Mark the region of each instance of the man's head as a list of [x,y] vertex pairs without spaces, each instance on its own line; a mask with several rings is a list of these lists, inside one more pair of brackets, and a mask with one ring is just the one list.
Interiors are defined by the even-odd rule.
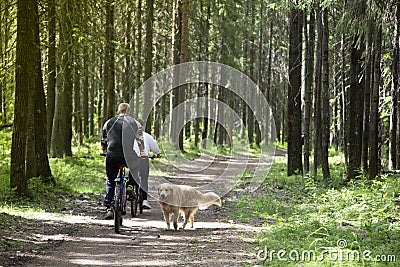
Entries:
[[119,103],[117,114],[120,115],[130,115],[130,111],[129,104],[127,103],[121,103],[120,105]]

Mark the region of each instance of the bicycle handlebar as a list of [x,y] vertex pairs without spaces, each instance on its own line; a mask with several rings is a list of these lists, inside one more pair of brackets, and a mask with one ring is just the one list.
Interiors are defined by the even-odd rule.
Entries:
[[[157,155],[153,154],[153,155],[148,157],[149,159],[153,159],[158,158],[161,156],[157,157]],[[106,156],[106,153],[100,153],[100,156]]]

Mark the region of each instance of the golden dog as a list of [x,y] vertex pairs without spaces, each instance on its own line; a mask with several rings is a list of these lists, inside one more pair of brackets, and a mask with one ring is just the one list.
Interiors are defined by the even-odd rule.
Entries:
[[181,229],[184,229],[188,222],[191,221],[191,227],[194,228],[194,216],[197,211],[199,207],[204,208],[213,204],[221,206],[221,200],[219,196],[213,192],[209,192],[204,194],[194,188],[189,186],[179,185],[175,185],[168,183],[164,183],[159,185],[158,189],[159,201],[161,207],[163,211],[164,218],[167,224],[167,229],[170,229],[170,225],[171,217],[172,215],[174,229],[178,231],[178,220],[180,212],[184,215],[184,222]]

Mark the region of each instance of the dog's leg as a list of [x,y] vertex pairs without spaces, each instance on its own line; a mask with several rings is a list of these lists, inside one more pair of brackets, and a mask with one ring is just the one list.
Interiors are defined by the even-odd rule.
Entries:
[[191,228],[194,228],[194,216],[197,211],[197,208],[193,208],[195,209],[192,209],[189,215],[189,219],[191,224]]
[[164,220],[165,220],[167,225],[167,229],[170,230],[170,213],[168,211],[164,210],[163,209]]
[[191,227],[192,228],[194,228],[194,217],[193,213],[190,217]]
[[179,208],[175,208],[177,209],[174,209],[173,216],[173,225],[175,230],[178,230],[178,224],[179,212]]
[[190,217],[190,211],[191,213],[190,209],[185,209],[184,214],[184,222],[182,226],[182,229],[185,229],[186,226]]

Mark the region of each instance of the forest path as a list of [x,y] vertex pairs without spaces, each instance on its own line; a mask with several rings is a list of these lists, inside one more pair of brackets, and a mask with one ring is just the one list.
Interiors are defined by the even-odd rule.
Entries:
[[[37,213],[32,216],[32,225],[29,232],[24,234],[31,236],[32,242],[39,245],[30,251],[22,249],[19,256],[21,261],[14,261],[13,265],[34,266],[173,266],[247,266],[257,264],[255,247],[251,245],[254,235],[262,229],[263,220],[256,218],[249,223],[241,223],[233,217],[234,212],[233,203],[239,195],[243,194],[243,188],[232,191],[223,198],[223,208],[213,206],[205,210],[199,210],[195,217],[195,229],[188,229],[176,231],[172,230],[167,231],[160,207],[155,199],[149,198],[153,208],[144,212],[136,218],[131,218],[129,211],[124,218],[120,234],[115,233],[113,227],[113,220],[101,220],[105,208],[100,205],[102,196],[91,196],[81,195],[79,199],[65,199],[67,208],[63,214],[57,213]],[[207,174],[208,179],[213,179],[213,174],[216,178],[227,166],[226,160],[220,159],[211,164]],[[170,179],[182,179],[178,177],[186,176],[185,184],[194,185],[198,184],[198,177],[176,171],[171,171]]]

